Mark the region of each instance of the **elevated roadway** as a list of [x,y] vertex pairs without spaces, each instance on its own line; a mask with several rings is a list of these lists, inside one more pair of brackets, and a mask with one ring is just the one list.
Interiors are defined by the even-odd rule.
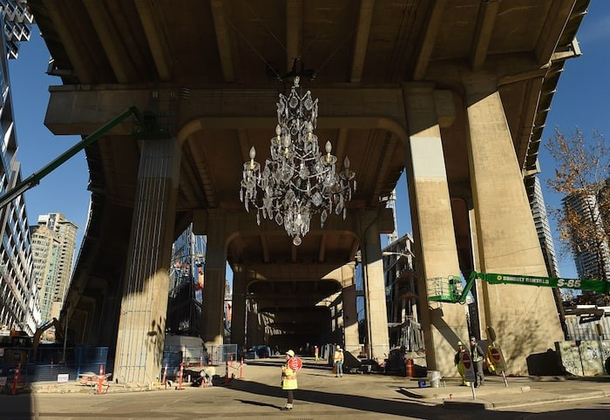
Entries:
[[[461,306],[427,307],[424,279],[471,270],[545,275],[524,185],[537,170],[537,154],[547,113],[565,61],[581,54],[575,37],[589,0],[519,0],[509,1],[451,0],[397,2],[388,0],[222,1],[77,0],[69,2],[27,1],[52,56],[48,73],[61,77],[62,86],[52,86],[45,124],[53,133],[87,135],[130,105],[152,114],[155,132],[133,137],[134,123],[126,122],[85,150],[90,172],[91,210],[90,219],[67,301],[70,332],[78,343],[116,345],[116,377],[123,381],[153,382],[158,371],[164,333],[170,245],[189,222],[209,239],[202,334],[209,345],[222,342],[222,304],[226,261],[233,267],[235,280],[233,342],[246,343],[245,297],[250,294],[283,325],[318,314],[317,293],[340,297],[327,301],[323,337],[358,347],[354,286],[356,255],[360,250],[367,291],[368,353],[381,358],[387,350],[387,327],[379,234],[393,231],[392,216],[383,208],[403,171],[407,173],[412,221],[417,246],[421,316],[426,334],[429,366],[442,370],[453,369],[449,355],[456,340],[468,334]],[[277,94],[286,92],[296,74],[319,101],[318,138],[331,141],[339,162],[350,157],[358,186],[344,222],[333,215],[321,230],[316,223],[298,248],[273,221],[256,225],[254,214],[247,214],[238,198],[242,167],[252,145],[263,157],[274,134]],[[480,325],[493,325],[509,344],[515,372],[525,371],[525,357],[533,351],[544,351],[559,332],[550,291],[516,299],[518,289],[493,287],[480,289]]]

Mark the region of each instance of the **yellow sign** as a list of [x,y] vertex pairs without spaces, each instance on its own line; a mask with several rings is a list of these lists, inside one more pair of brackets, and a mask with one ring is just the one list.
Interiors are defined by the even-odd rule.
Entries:
[[496,371],[500,372],[505,371],[506,367],[505,368],[504,358],[500,346],[494,342],[493,342],[488,345],[486,359],[488,367],[491,372]]

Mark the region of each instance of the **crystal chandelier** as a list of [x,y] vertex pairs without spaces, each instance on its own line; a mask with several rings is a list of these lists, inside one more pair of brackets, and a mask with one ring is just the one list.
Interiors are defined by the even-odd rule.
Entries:
[[330,141],[326,143],[324,155],[320,150],[317,137],[314,133],[318,111],[318,100],[313,101],[309,90],[302,98],[299,94],[299,77],[295,77],[289,97],[279,94],[277,106],[278,124],[276,128],[276,136],[271,139],[270,156],[266,161],[264,169],[261,173],[261,165],[254,160],[256,153],[254,146],[250,151],[250,160],[244,163],[243,176],[241,183],[240,198],[248,212],[252,206],[257,209],[257,222],[260,226],[261,217],[275,220],[278,225],[283,225],[288,235],[292,237],[294,246],[300,245],[304,236],[309,232],[312,214],[320,213],[321,228],[332,211],[346,219],[345,201],[350,201],[356,189],[355,172],[351,171],[349,158],[345,158],[342,172],[336,173],[336,157],[331,154],[332,148]]

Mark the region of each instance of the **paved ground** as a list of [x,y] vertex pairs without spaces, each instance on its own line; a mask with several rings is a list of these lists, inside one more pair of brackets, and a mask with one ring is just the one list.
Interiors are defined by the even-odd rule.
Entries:
[[244,367],[244,379],[232,381],[231,385],[202,388],[187,387],[183,390],[126,391],[124,387],[111,385],[107,394],[95,395],[95,389],[78,385],[73,381],[67,384],[41,383],[32,385],[34,392],[12,396],[0,395],[0,418],[20,419],[27,418],[81,419],[138,418],[236,418],[267,419],[271,417],[309,419],[382,419],[389,418],[446,419],[509,419],[574,418],[590,420],[610,418],[610,377],[583,379],[547,378],[536,380],[525,378],[509,378],[507,388],[500,377],[488,377],[484,387],[476,389],[474,397],[471,388],[458,386],[457,378],[443,379],[439,388],[419,388],[417,379],[377,374],[354,374],[336,378],[326,365],[305,358],[305,366],[299,374],[299,390],[295,392],[295,405],[293,411],[287,413],[279,410],[285,404],[285,394],[279,388],[281,359],[271,359],[256,363],[252,362]]

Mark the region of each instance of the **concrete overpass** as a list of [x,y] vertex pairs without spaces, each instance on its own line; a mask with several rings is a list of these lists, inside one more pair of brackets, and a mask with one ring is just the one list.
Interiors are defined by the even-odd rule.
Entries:
[[[53,133],[87,135],[128,107],[135,106],[154,115],[161,131],[133,135],[134,123],[126,122],[85,150],[90,170],[91,216],[68,299],[69,327],[79,343],[116,345],[114,376],[125,382],[151,382],[159,372],[166,312],[170,249],[173,239],[192,221],[198,233],[208,235],[203,336],[208,344],[222,343],[222,305],[226,260],[235,271],[233,342],[244,343],[245,295],[255,296],[263,308],[275,308],[280,324],[327,317],[349,349],[358,344],[353,287],[355,255],[362,251],[372,356],[383,357],[388,345],[380,234],[392,230],[392,220],[384,202],[406,169],[418,265],[428,367],[452,373],[453,345],[468,335],[463,308],[458,305],[427,306],[424,279],[477,270],[538,275],[546,273],[523,182],[537,172],[537,154],[546,115],[565,60],[580,55],[575,37],[589,0],[522,0],[504,1],[458,0],[413,1],[367,0],[206,1],[94,0],[29,0],[29,5],[53,58],[49,73],[61,76],[62,86],[53,86],[45,123]],[[348,154],[359,186],[345,220],[330,217],[322,230],[315,222],[299,248],[275,223],[257,224],[238,199],[242,167],[252,145],[264,156],[274,132],[277,96],[292,85],[292,68],[303,75],[303,85],[319,99],[320,115],[316,132],[321,141],[330,140],[340,163]],[[545,350],[562,337],[551,292],[517,286],[478,286],[480,326],[494,326],[510,361],[509,373],[525,373],[527,355]],[[336,297],[328,306],[337,312],[320,317],[317,296]]]

